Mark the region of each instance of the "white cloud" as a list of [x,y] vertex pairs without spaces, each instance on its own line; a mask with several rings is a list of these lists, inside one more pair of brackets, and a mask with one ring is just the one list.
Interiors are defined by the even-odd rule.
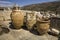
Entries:
[[0,3],[10,3],[12,2],[6,1],[0,1]]
[[0,1],[0,7],[9,7],[13,5],[12,2],[6,1]]

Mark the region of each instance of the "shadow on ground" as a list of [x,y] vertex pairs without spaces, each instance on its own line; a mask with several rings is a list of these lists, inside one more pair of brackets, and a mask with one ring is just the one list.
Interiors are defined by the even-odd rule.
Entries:
[[60,40],[60,33],[58,39],[59,40]]
[[9,33],[11,31],[9,29],[5,27],[1,27],[0,30],[0,35],[4,34],[5,33]]
[[60,40],[60,37],[57,39]]
[[[22,25],[22,29],[26,30],[26,31],[30,31],[31,33],[35,35],[39,35],[38,31],[32,28],[31,30],[28,30],[28,27],[27,29],[25,22],[23,27]],[[10,27],[12,29],[17,30],[19,29],[14,28],[13,24],[12,23],[11,21],[9,28]]]

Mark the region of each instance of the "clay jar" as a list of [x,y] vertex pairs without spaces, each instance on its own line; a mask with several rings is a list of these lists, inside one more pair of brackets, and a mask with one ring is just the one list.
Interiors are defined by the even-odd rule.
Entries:
[[14,7],[12,12],[11,15],[12,25],[13,23],[14,28],[18,29],[22,27],[24,18],[23,12],[21,10],[20,11],[18,7]]
[[37,27],[37,31],[38,31],[40,35],[46,34],[48,32],[49,26],[49,22],[47,21],[40,21],[42,22],[38,21],[36,25]]
[[32,30],[34,25],[36,22],[36,16],[33,12],[31,13],[27,13],[27,20],[26,25],[28,29],[28,30]]

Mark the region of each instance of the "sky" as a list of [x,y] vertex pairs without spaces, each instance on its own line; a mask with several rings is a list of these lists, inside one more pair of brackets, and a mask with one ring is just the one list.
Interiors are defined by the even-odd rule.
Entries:
[[10,4],[11,4],[11,5],[16,3],[17,4],[21,6],[25,6],[26,5],[39,3],[48,2],[57,1],[55,0],[0,0],[0,4],[8,4],[6,5]]

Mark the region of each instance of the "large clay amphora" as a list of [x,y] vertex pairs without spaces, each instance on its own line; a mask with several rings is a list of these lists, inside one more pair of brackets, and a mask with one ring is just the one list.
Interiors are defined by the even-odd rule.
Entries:
[[12,25],[13,23],[14,28],[18,29],[22,27],[24,18],[23,12],[16,7],[14,7],[12,12],[11,15]]
[[27,20],[26,24],[28,29],[29,30],[33,29],[33,27],[36,22],[36,15],[33,13],[27,13]]
[[36,25],[37,25],[37,31],[38,31],[40,35],[46,34],[48,32],[49,26],[49,22],[47,21],[40,21],[42,22],[38,21]]

